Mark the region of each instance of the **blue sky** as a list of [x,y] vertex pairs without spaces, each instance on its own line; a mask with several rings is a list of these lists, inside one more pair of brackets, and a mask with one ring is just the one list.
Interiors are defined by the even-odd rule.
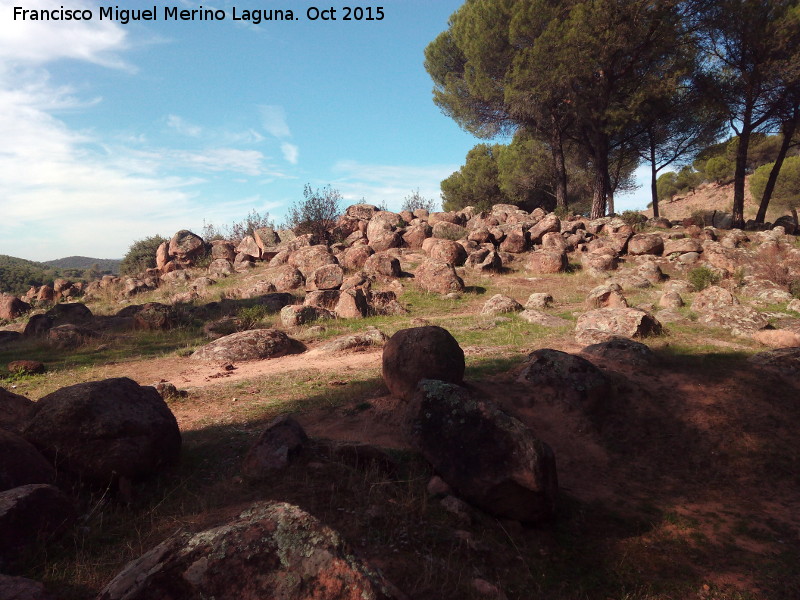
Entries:
[[[466,153],[477,141],[440,112],[431,99],[432,84],[422,64],[424,47],[447,26],[447,18],[460,6],[461,0],[382,0],[378,2],[326,2],[325,7],[337,7],[337,21],[309,21],[305,10],[315,2],[244,0],[203,3],[203,7],[227,10],[226,21],[164,22],[162,7],[197,8],[201,3],[184,1],[116,2],[122,8],[147,8],[157,4],[159,20],[127,24],[99,20],[98,6],[115,5],[81,0],[0,0],[0,253],[41,261],[75,254],[108,258],[122,257],[134,240],[157,234],[169,236],[182,227],[199,231],[205,221],[220,226],[242,218],[251,210],[268,213],[280,224],[289,205],[302,197],[303,185],[337,187],[348,205],[362,199],[397,210],[412,189],[439,201],[439,182],[462,164]],[[31,9],[92,9],[92,21],[37,22],[13,20],[13,5]],[[255,24],[230,20],[234,6],[238,9],[292,8],[299,21]],[[383,21],[342,21],[342,5],[384,6]],[[618,201],[618,210],[646,204],[646,190]]]

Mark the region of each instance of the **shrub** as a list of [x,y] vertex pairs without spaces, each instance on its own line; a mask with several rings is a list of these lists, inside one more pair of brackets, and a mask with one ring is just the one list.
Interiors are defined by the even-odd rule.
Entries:
[[688,274],[688,280],[697,291],[701,291],[706,288],[719,282],[720,276],[716,273],[707,267],[703,266],[692,269]]
[[401,207],[401,211],[407,210],[413,213],[415,210],[422,209],[432,212],[435,210],[435,201],[424,197],[419,193],[419,189],[415,190],[410,195],[405,197]]
[[321,240],[330,241],[330,232],[334,227],[340,214],[341,195],[337,190],[327,186],[321,189],[312,190],[311,186],[306,184],[303,191],[304,199],[290,206],[287,216],[287,225],[298,234],[315,233]]
[[264,305],[253,305],[255,306],[241,308],[237,313],[236,321],[238,330],[241,331],[252,329],[269,315],[270,311],[268,307]]
[[120,265],[120,275],[135,275],[144,271],[149,268],[156,268],[156,251],[160,245],[168,240],[159,235],[155,235],[144,239],[135,241],[130,247]]
[[730,180],[734,177],[735,164],[730,160],[722,156],[718,156],[707,160],[704,171],[707,178],[718,183],[722,183]]
[[620,219],[636,231],[643,229],[645,222],[646,224],[647,219],[644,215],[637,211],[631,210],[626,210],[620,215]]
[[252,235],[256,229],[265,228],[275,228],[274,224],[270,217],[269,213],[261,214],[253,208],[243,220],[233,222],[228,226],[223,226],[218,228],[213,224],[204,222],[201,236],[207,244],[216,239],[226,239],[238,244],[246,235]]

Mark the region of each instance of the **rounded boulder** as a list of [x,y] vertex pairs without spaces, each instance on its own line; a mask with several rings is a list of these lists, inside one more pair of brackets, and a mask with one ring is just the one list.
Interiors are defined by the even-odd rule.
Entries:
[[89,481],[104,485],[121,477],[137,480],[146,478],[180,457],[181,437],[176,418],[154,387],[140,385],[128,378],[113,378],[65,387],[43,397],[33,407],[30,420],[22,435],[60,469]]
[[424,326],[400,330],[389,339],[384,348],[382,360],[382,371],[384,382],[393,395],[408,401],[413,398],[418,384],[422,379],[434,379],[459,384],[463,381],[465,366],[464,354],[458,343],[448,331],[438,326]]

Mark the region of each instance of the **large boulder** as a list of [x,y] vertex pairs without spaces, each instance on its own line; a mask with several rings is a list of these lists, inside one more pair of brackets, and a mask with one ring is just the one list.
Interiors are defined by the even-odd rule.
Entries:
[[461,497],[492,515],[525,523],[535,523],[550,520],[554,514],[558,488],[555,457],[549,446],[537,439],[527,427],[516,419],[502,412],[490,402],[473,398],[466,389],[453,384],[435,380],[424,380],[419,383],[415,403],[419,402],[419,411],[414,426],[414,439],[422,453],[440,475]]
[[53,483],[55,479],[55,469],[41,454],[34,446],[18,435],[0,428],[0,491],[4,491],[18,486],[37,483]]
[[628,242],[628,253],[632,255],[661,255],[664,248],[664,240],[660,235],[654,234],[640,233],[632,236]]
[[151,330],[165,330],[173,328],[177,323],[177,315],[173,306],[155,302],[143,304],[135,313],[134,318],[136,327],[140,329]]
[[331,264],[338,264],[338,261],[325,245],[314,245],[300,248],[291,253],[287,263],[297,268],[307,279],[317,268]]
[[466,261],[467,257],[467,253],[464,247],[455,241],[445,239],[431,238],[430,242],[426,242],[424,246],[431,260],[445,262],[457,266],[463,265]]
[[293,341],[284,332],[273,329],[255,329],[224,336],[197,350],[191,355],[191,359],[200,360],[232,362],[244,360],[256,360],[280,357],[290,353],[293,348]]
[[368,256],[363,265],[363,270],[367,275],[378,278],[391,278],[400,277],[402,272],[399,260],[395,257],[382,252]]
[[34,445],[60,469],[96,484],[106,485],[120,477],[135,481],[153,475],[166,465],[176,462],[180,454],[181,438],[176,419],[154,387],[140,385],[128,378],[113,378],[65,387],[43,397],[34,406],[30,422],[23,431],[23,436]]
[[730,291],[718,286],[709,286],[695,295],[691,307],[693,311],[700,313],[717,311],[725,307],[733,306],[739,304],[738,300]]
[[561,229],[561,222],[558,216],[553,213],[550,213],[545,216],[532,227],[529,230],[530,242],[536,244],[541,243],[544,235],[548,233],[560,233]]
[[539,250],[529,254],[525,266],[526,271],[532,274],[548,274],[564,272],[568,265],[566,253],[547,250]]
[[30,417],[31,411],[35,403],[27,398],[9,391],[4,388],[0,387],[0,429],[17,432],[21,430],[27,422]]
[[496,294],[486,302],[481,310],[481,315],[495,315],[505,313],[520,312],[523,310],[523,306],[513,298],[500,294]]
[[26,578],[0,574],[0,600],[57,600],[56,597],[50,594],[42,583]]
[[362,245],[349,248],[345,251],[341,259],[341,263],[344,268],[352,271],[356,271],[363,268],[368,258],[374,254],[374,249],[367,245]]
[[306,288],[308,291],[321,290],[338,290],[341,286],[343,281],[344,275],[343,269],[337,264],[327,264],[316,269],[306,278]]
[[643,310],[635,308],[601,308],[586,312],[578,318],[576,325],[576,340],[585,344],[599,343],[615,336],[619,336],[631,338],[641,338],[660,334],[662,330],[660,322],[651,314]]
[[530,353],[518,377],[518,381],[534,386],[533,402],[540,400],[560,403],[570,409],[577,409],[591,415],[595,415],[607,409],[613,390],[610,380],[593,364],[584,358],[553,349],[541,349]]
[[435,379],[460,384],[463,380],[465,365],[464,354],[458,343],[448,331],[438,326],[425,326],[400,330],[391,337],[384,347],[382,362],[382,373],[385,384],[393,395],[406,400],[412,400],[419,381],[423,379]]
[[740,305],[728,305],[701,313],[697,321],[704,325],[726,329],[738,337],[751,337],[754,333],[767,327],[769,323],[768,318],[751,307]]
[[75,521],[75,508],[71,500],[55,486],[47,484],[29,484],[0,492],[0,566],[18,560],[22,552],[38,544],[43,543],[62,532]]
[[319,320],[330,319],[335,319],[336,315],[334,312],[317,306],[293,305],[283,307],[280,312],[280,319],[283,326],[288,328],[299,326]]
[[193,265],[195,261],[204,255],[206,251],[206,247],[202,238],[187,230],[180,230],[174,234],[169,243],[169,255],[172,256],[175,262],[182,266],[189,266]]
[[453,265],[449,263],[432,260],[427,260],[418,266],[414,274],[416,282],[423,290],[441,294],[447,294],[453,292],[462,292],[464,289],[464,282],[456,273]]
[[232,520],[217,527],[196,533],[179,532],[129,564],[102,591],[97,600],[162,600],[214,598],[304,600],[387,600],[402,598],[383,577],[355,556],[339,534],[296,506],[275,502],[259,502],[252,505]]
[[274,269],[270,276],[270,281],[275,287],[278,292],[286,292],[302,288],[305,284],[305,278],[301,272],[295,267],[287,264]]
[[31,308],[30,304],[21,300],[18,297],[6,294],[0,294],[0,319],[9,320],[13,320],[19,317],[25,313]]
[[47,340],[49,344],[56,348],[63,349],[71,349],[79,347],[97,335],[95,332],[87,328],[71,324],[64,324],[49,329],[47,333]]

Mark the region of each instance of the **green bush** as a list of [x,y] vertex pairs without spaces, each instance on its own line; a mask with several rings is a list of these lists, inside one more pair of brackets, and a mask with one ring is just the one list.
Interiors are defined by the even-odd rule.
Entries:
[[636,231],[642,230],[647,219],[644,215],[637,211],[633,210],[626,210],[620,215],[620,219]]
[[240,331],[252,329],[266,318],[271,313],[268,307],[264,305],[253,305],[255,306],[241,308],[237,313],[237,326]]
[[329,186],[320,189],[312,190],[311,186],[306,183],[303,193],[304,199],[291,205],[287,214],[287,226],[299,235],[311,233],[317,236],[320,240],[331,241],[331,232],[335,226],[340,213],[340,205],[342,198],[339,191]]
[[703,266],[691,270],[688,274],[688,280],[697,291],[700,291],[719,282],[720,276],[709,268]]
[[130,247],[120,265],[120,274],[131,276],[142,272],[149,268],[156,268],[156,251],[160,245],[168,240],[159,235],[155,235],[141,240],[135,241]]

